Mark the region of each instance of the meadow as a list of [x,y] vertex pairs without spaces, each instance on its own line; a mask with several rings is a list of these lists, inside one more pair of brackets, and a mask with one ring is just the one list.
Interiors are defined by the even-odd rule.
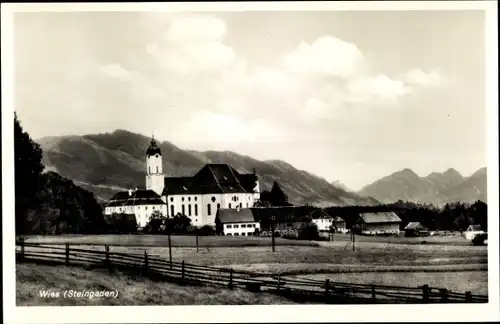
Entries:
[[[201,286],[184,286],[170,283],[153,281],[147,278],[117,272],[110,275],[107,271],[97,270],[87,270],[80,267],[52,266],[40,265],[34,266],[27,264],[17,264],[16,269],[16,306],[107,306],[118,305],[122,306],[143,305],[257,305],[290,304],[294,302],[282,297],[266,293],[253,293],[240,289],[223,289],[219,287]],[[93,291],[101,291],[105,290],[118,291],[118,298],[42,298],[39,292],[49,290],[56,293],[71,289]]]
[[[185,261],[192,264],[230,268],[252,272],[258,275],[278,274],[292,276],[315,276],[323,278],[328,277],[336,281],[359,283],[376,283],[390,285],[416,286],[426,284],[464,292],[468,290],[482,294],[487,290],[487,246],[471,246],[467,241],[459,237],[432,237],[437,243],[417,244],[418,240],[430,238],[380,237],[380,241],[374,241],[377,237],[357,236],[355,245],[345,239],[348,235],[337,235],[333,242],[316,242],[289,240],[277,238],[275,252],[271,248],[271,238],[209,236],[199,237],[199,247],[196,249],[196,238],[191,236],[172,236],[172,261],[177,262]],[[67,243],[78,248],[104,250],[104,244],[110,244],[110,252],[119,252],[143,254],[145,250],[151,258],[169,259],[169,251],[167,237],[157,235],[110,235],[98,236],[69,235],[61,236],[29,237],[26,242],[60,245]]]
[[[167,235],[142,235],[144,234],[118,235],[107,234],[99,235],[75,235],[45,236],[25,236],[27,242],[32,243],[55,244],[88,245],[105,245],[116,246],[167,247],[169,244]],[[201,247],[238,247],[267,246],[271,246],[271,237],[258,237],[252,236],[246,237],[224,236],[198,236],[198,245]],[[190,235],[171,235],[171,247],[196,247],[196,236]],[[320,246],[315,242],[294,240],[290,240],[281,238],[275,238],[275,245],[282,245],[313,246]]]

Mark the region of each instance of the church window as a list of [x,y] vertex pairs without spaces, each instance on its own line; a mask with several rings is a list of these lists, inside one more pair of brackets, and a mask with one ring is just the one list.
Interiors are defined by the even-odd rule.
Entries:
[[155,156],[157,159],[159,155],[157,154]]
[[188,201],[191,201],[191,197],[188,197]]
[[211,199],[212,202],[215,202],[216,198],[213,196]]
[[192,211],[191,204],[189,204],[188,207],[188,215],[191,216],[192,215]]
[[210,215],[211,215],[211,205],[209,204],[207,204],[207,214]]
[[183,201],[185,201],[185,198],[183,197],[180,199]]
[[175,210],[174,205],[172,205],[170,206],[171,212],[171,217],[173,217],[175,213]]
[[197,201],[197,197],[194,197],[194,200]]
[[185,206],[186,205],[182,204],[182,214],[185,215]]
[[228,208],[231,209],[232,207],[231,203],[229,203]]
[[171,196],[170,201],[173,202],[174,200],[173,196],[172,198]]
[[145,210],[147,210],[148,209],[146,205]]
[[196,203],[194,206],[194,210],[195,216],[198,216],[198,206]]
[[241,208],[242,208],[242,204],[241,201],[239,205],[240,207]]
[[220,209],[220,203],[217,204],[217,209]]

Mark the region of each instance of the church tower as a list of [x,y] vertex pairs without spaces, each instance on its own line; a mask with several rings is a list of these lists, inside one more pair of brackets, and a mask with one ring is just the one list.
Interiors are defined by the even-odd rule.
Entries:
[[147,169],[146,180],[146,189],[155,191],[161,197],[164,186],[164,177],[162,169],[162,159],[161,152],[153,136],[151,143],[146,152],[146,165]]

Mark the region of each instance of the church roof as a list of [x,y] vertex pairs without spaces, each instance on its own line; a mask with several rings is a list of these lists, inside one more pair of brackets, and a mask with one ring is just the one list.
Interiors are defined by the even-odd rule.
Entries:
[[152,190],[144,190],[140,189],[131,192],[131,194],[127,191],[117,193],[112,197],[106,207],[130,206],[141,205],[160,205],[165,204],[161,199],[161,197]]
[[207,164],[202,168],[192,177],[165,177],[164,182],[164,189],[161,195],[192,194],[227,193],[252,193],[256,184],[257,178],[255,174],[240,174],[233,168],[226,164]]
[[156,154],[157,154],[161,155],[161,151],[159,147],[158,147],[156,142],[154,138],[151,141],[150,145],[147,150],[146,153],[147,156],[152,156]]

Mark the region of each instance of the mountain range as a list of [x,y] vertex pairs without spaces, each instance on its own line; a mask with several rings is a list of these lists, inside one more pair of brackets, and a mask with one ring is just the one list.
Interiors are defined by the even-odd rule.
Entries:
[[[94,193],[102,201],[106,201],[115,193],[129,188],[142,187],[145,182],[145,153],[151,138],[124,130],[117,130],[111,133],[49,137],[37,139],[43,150],[43,160],[47,170],[56,171],[62,176],[71,179],[79,186]],[[166,176],[192,176],[206,163],[222,163],[229,164],[239,172],[248,173],[255,169],[260,181],[261,190],[269,190],[274,181],[278,182],[293,204],[308,204],[320,206],[328,206],[371,205],[378,204],[377,200],[371,197],[364,197],[333,184],[309,172],[297,169],[288,163],[280,160],[261,161],[229,151],[206,151],[202,152],[182,149],[169,142],[166,141],[159,143],[163,158],[163,170]]]
[[467,177],[462,176],[459,172],[451,168],[442,173],[434,172],[425,177],[421,177],[413,171],[409,169],[404,169],[382,178],[367,186],[362,189],[357,193],[364,196],[370,196],[384,203],[390,203],[399,200],[416,202],[421,203],[431,203],[437,205],[442,205],[446,203],[459,202],[473,202],[480,200],[487,203],[487,168],[483,167]]

